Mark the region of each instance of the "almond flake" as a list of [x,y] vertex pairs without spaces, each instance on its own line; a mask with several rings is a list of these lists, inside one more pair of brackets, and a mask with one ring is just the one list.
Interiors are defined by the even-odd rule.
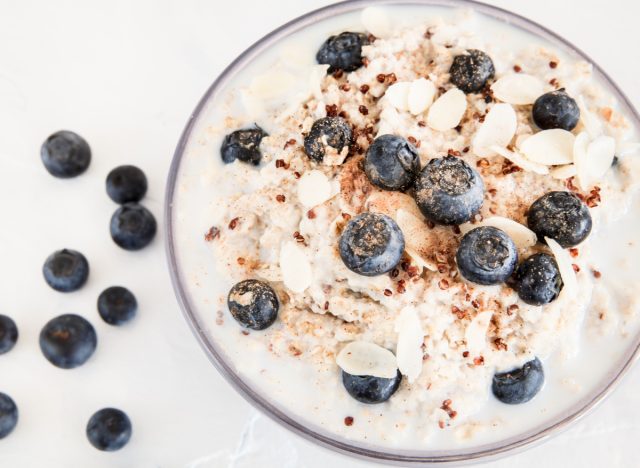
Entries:
[[499,229],[505,232],[513,241],[518,249],[525,249],[537,244],[537,235],[527,227],[511,219],[498,216],[493,216],[482,220],[481,222],[474,224],[470,223],[466,223],[460,226],[461,231],[465,233],[479,226],[491,226]]
[[569,178],[577,175],[577,170],[575,164],[569,164],[567,165],[557,166],[550,171],[550,174],[553,178],[561,180],[565,180]]
[[428,228],[423,221],[404,209],[399,209],[395,215],[395,220],[402,231],[405,239],[405,249],[413,259],[423,267],[433,271],[437,271],[437,265],[421,256],[419,252],[424,240],[427,236],[428,232]]
[[411,88],[411,82],[397,82],[388,87],[384,95],[384,99],[386,100],[394,107],[399,111],[406,111],[409,109],[408,102],[409,89]]
[[492,156],[496,153],[490,148],[493,146],[506,147],[511,141],[516,131],[517,125],[517,119],[516,114],[511,104],[499,103],[493,106],[486,116],[484,121],[480,126],[475,135],[472,144],[474,153],[481,157],[487,157]]
[[533,76],[521,73],[516,73],[500,77],[491,87],[494,97],[503,102],[516,105],[522,105],[533,104],[538,97],[544,94],[544,85],[541,80]]
[[514,164],[529,172],[533,172],[538,174],[545,175],[549,173],[549,169],[548,166],[530,161],[522,155],[516,151],[511,151],[505,148],[497,146],[493,146],[489,149],[509,160]]
[[573,163],[573,149],[575,137],[572,133],[562,129],[551,129],[541,131],[531,136],[521,143],[520,150],[527,159],[540,164],[551,165],[559,165]]
[[445,131],[454,128],[458,125],[466,110],[467,106],[467,102],[465,94],[457,88],[452,88],[439,97],[431,106],[427,118],[427,124],[433,129],[439,131]]
[[578,285],[576,275],[572,265],[572,260],[568,251],[564,249],[553,239],[545,237],[547,243],[554,256],[559,268],[560,274],[564,284],[561,294],[565,294],[573,297],[578,291]]
[[407,376],[409,383],[413,383],[418,377],[422,371],[423,359],[422,345],[424,338],[424,334],[416,308],[413,306],[406,306],[401,311],[395,321],[395,330],[398,334],[398,338],[396,352],[396,356],[398,368],[403,375]]
[[346,345],[339,353],[336,358],[337,365],[344,371],[352,375],[361,376],[371,376],[385,378],[394,378],[397,374],[397,363],[396,356],[390,351],[380,346],[373,343],[362,341],[355,341]]
[[409,110],[414,116],[422,113],[433,103],[436,92],[436,87],[432,82],[424,78],[419,78],[411,83],[408,93],[408,104]]
[[437,271],[437,265],[430,261],[422,257],[417,251],[407,247],[405,249],[408,255],[413,259],[417,266],[423,269],[425,268],[431,271]]
[[385,38],[390,36],[392,32],[391,24],[390,24],[388,12],[381,8],[375,7],[368,7],[363,10],[361,14],[361,21],[367,31],[375,36],[379,38]]
[[465,332],[466,348],[472,355],[480,355],[486,346],[487,341],[486,336],[490,321],[493,315],[493,311],[486,311],[477,314],[469,324]]
[[587,158],[589,174],[592,179],[597,182],[604,176],[611,166],[615,155],[615,139],[609,136],[601,135],[593,140],[587,147]]
[[303,173],[305,174],[298,180],[298,197],[300,202],[307,208],[312,208],[323,203],[331,197],[331,184],[325,174],[317,170],[314,170]]
[[591,178],[589,169],[587,149],[589,145],[589,134],[585,131],[579,133],[575,139],[573,151],[574,165],[575,167],[579,185],[582,190],[588,190],[591,183]]
[[281,248],[279,262],[283,281],[285,286],[292,291],[298,293],[302,292],[309,287],[312,281],[312,272],[311,265],[304,251],[298,246],[296,242],[290,241],[286,241]]
[[602,135],[603,131],[603,126],[602,122],[598,116],[594,113],[589,110],[584,100],[583,96],[578,96],[577,101],[578,106],[580,111],[580,121],[589,135],[592,139]]

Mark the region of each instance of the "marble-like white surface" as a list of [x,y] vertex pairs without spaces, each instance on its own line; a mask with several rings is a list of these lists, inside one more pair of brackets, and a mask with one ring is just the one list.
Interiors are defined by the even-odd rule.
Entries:
[[[0,467],[28,467],[209,468],[218,467],[309,468],[370,466],[316,447],[270,422],[242,400],[209,364],[181,316],[171,288],[164,255],[162,229],[151,247],[138,253],[123,252],[109,240],[108,221],[116,207],[104,193],[104,179],[110,168],[126,162],[141,166],[150,178],[150,191],[144,202],[161,221],[165,177],[178,136],[192,108],[211,81],[237,54],[273,28],[298,15],[329,2],[318,0],[150,1],[0,0],[0,312],[14,317],[20,329],[19,343],[11,353],[0,357],[0,390],[13,396],[20,408],[20,423],[14,434],[0,442]],[[637,19],[640,15],[640,4],[625,0],[527,1],[492,0],[496,4],[529,17],[566,36],[604,66],[636,105],[640,105]],[[484,466],[494,468],[565,467],[640,467],[636,442],[640,437],[640,367],[630,373],[612,397],[572,429],[533,450]],[[67,371],[54,368],[41,356],[37,343],[40,328],[50,318],[70,311],[87,317],[98,330],[98,352],[84,367]],[[48,134],[64,127],[85,136],[94,150],[90,171],[75,180],[63,181],[48,176],[39,160],[39,145]],[[83,251],[91,264],[90,282],[78,293],[63,295],[48,288],[40,276],[41,265],[48,254],[65,246]],[[97,452],[87,443],[83,430],[92,412],[106,405],[120,407],[131,416],[135,433],[129,445],[118,453]],[[139,297],[139,316],[127,327],[113,328],[100,321],[94,303],[103,288],[115,284],[127,286]]]

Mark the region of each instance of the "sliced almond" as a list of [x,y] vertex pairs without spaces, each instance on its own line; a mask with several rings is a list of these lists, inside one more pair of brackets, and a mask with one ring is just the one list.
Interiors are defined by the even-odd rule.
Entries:
[[322,171],[315,170],[304,172],[302,177],[298,181],[298,200],[306,207],[311,208],[323,203],[331,197],[331,184],[329,180]]
[[409,110],[414,116],[422,113],[433,103],[436,92],[436,88],[433,82],[421,77],[410,84],[408,95],[408,106]]
[[471,320],[465,332],[465,338],[467,345],[467,349],[472,356],[481,354],[485,349],[487,342],[487,333],[490,322],[493,315],[493,311],[486,311],[478,314]]
[[418,377],[422,371],[423,359],[422,345],[424,338],[424,332],[415,306],[406,306],[401,311],[395,321],[395,330],[398,334],[398,338],[396,352],[396,356],[398,368],[403,375],[407,376],[409,383],[413,383]]
[[474,153],[481,157],[487,157],[492,156],[496,153],[490,148],[493,146],[506,147],[511,141],[516,132],[517,124],[517,119],[516,114],[511,104],[499,103],[493,106],[486,116],[484,121],[480,126],[475,135],[472,144]]
[[411,248],[407,247],[405,249],[407,253],[417,265],[420,268],[425,269],[432,271],[437,271],[437,265],[427,259],[426,259],[415,250]]
[[265,100],[275,99],[286,95],[291,89],[295,87],[298,80],[296,76],[281,69],[276,68],[256,76],[252,80],[249,88],[254,97]]
[[544,94],[544,84],[539,78],[529,75],[521,73],[513,73],[515,74],[506,75],[498,79],[491,87],[494,97],[506,103],[517,105],[522,105],[533,104],[538,97]]
[[479,226],[491,226],[502,230],[511,238],[518,249],[525,249],[537,244],[537,235],[527,227],[511,219],[498,216],[493,216],[482,220],[481,222],[475,224],[467,223],[460,225],[461,232],[465,233]]
[[411,86],[411,82],[396,82],[387,88],[383,98],[399,111],[406,111],[409,109],[408,102],[408,97]]
[[379,38],[386,38],[390,36],[392,32],[391,24],[389,20],[389,16],[388,12],[381,8],[377,7],[366,7],[361,14],[361,21],[367,31],[375,36]]
[[547,243],[556,260],[564,285],[561,294],[565,294],[571,297],[575,296],[578,291],[578,285],[576,275],[572,265],[572,261],[570,255],[567,250],[563,249],[555,240],[545,237]]
[[602,135],[603,131],[603,124],[600,118],[594,113],[589,110],[585,102],[584,98],[580,95],[577,99],[577,103],[580,111],[580,121],[589,135],[592,139]]
[[524,140],[520,146],[520,150],[527,159],[540,164],[551,165],[559,165],[573,163],[573,149],[575,137],[572,133],[562,129],[551,129],[541,131]]
[[557,166],[550,171],[550,174],[553,178],[561,180],[565,180],[569,178],[577,175],[577,170],[575,164],[569,164],[567,165]]
[[282,244],[279,261],[282,278],[285,286],[292,291],[298,293],[302,292],[309,287],[312,281],[312,270],[311,265],[304,251],[294,241],[288,241]]
[[573,153],[574,165],[576,169],[578,184],[582,190],[588,190],[591,184],[591,177],[589,169],[587,148],[588,148],[590,138],[588,132],[584,131],[579,133],[575,139]]
[[593,181],[600,181],[610,168],[614,158],[616,148],[615,139],[609,136],[601,135],[593,140],[587,147],[587,153],[588,171]]
[[428,228],[423,221],[404,209],[399,209],[396,213],[394,217],[404,235],[405,241],[405,249],[409,254],[421,267],[426,268],[432,271],[437,271],[437,265],[425,258],[419,253],[422,249],[424,241],[428,234],[427,232]]
[[522,155],[516,151],[511,151],[505,148],[497,146],[492,146],[491,150],[509,160],[514,164],[529,172],[533,172],[538,174],[545,175],[549,173],[549,169],[548,166],[530,161]]
[[439,131],[445,131],[454,128],[458,125],[466,110],[467,106],[467,102],[465,94],[457,88],[452,88],[439,97],[430,107],[427,118],[427,124],[433,129]]
[[355,341],[346,345],[339,353],[336,358],[337,365],[344,371],[352,375],[361,376],[371,376],[385,378],[394,378],[397,374],[397,363],[396,356],[390,351],[380,346],[373,343],[362,341]]

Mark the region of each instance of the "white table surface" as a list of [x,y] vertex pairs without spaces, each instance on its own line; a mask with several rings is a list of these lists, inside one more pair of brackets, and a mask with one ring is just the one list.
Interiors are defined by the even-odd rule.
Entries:
[[[109,240],[108,221],[116,207],[104,193],[104,179],[110,168],[127,162],[141,166],[149,176],[150,190],[144,202],[161,221],[165,175],[182,127],[198,99],[222,68],[256,39],[289,19],[328,2],[321,0],[192,0],[30,1],[0,0],[0,312],[13,316],[20,329],[20,340],[14,351],[0,357],[0,390],[13,396],[20,408],[20,421],[15,433],[0,442],[0,467],[41,467],[191,467],[334,468],[370,466],[312,445],[269,421],[238,396],[206,359],[182,317],[172,291],[164,257],[162,229],[151,247],[135,254],[120,250]],[[599,62],[640,107],[640,55],[638,51],[640,4],[628,0],[536,1],[493,0],[489,2],[518,12],[564,35]],[[640,367],[636,367],[613,395],[593,413],[570,430],[539,447],[484,467],[640,467],[637,445],[640,432]],[[68,372],[52,367],[41,355],[36,342],[42,325],[57,314],[75,312],[93,321],[100,339],[97,352],[85,366]],[[48,134],[64,127],[85,136],[94,150],[90,171],[73,181],[50,178],[39,161],[39,146]],[[81,292],[65,295],[50,290],[41,278],[40,267],[48,254],[65,246],[83,251],[91,263],[91,280]],[[96,410],[107,405],[123,408],[133,420],[134,435],[129,445],[118,453],[100,453],[91,447],[83,434],[87,419]],[[98,293],[111,284],[125,284],[139,297],[139,316],[127,327],[115,328],[101,322],[94,307]]]

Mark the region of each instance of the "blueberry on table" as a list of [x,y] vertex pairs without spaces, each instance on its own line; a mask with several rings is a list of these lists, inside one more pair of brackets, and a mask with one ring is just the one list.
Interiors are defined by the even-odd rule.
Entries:
[[128,203],[121,206],[113,215],[110,222],[110,233],[113,240],[118,246],[126,250],[139,250],[147,246],[153,239],[157,230],[157,223],[152,213],[141,205],[134,203]]
[[111,325],[121,325],[131,320],[136,315],[137,307],[137,302],[135,296],[126,288],[118,286],[114,286],[106,289],[101,293],[98,299],[97,306],[99,314],[104,321]]
[[389,378],[370,376],[358,376],[342,371],[342,378],[343,384],[348,393],[355,399],[363,403],[370,404],[375,404],[387,401],[398,389],[402,379],[402,374],[398,371],[395,377]]
[[96,449],[109,452],[118,450],[124,447],[130,440],[132,433],[132,425],[130,419],[123,411],[113,408],[104,408],[92,415],[87,425],[86,434],[89,441]]
[[253,128],[243,129],[237,130],[225,136],[221,148],[221,155],[223,162],[227,164],[235,161],[236,159],[256,166],[260,163],[262,155],[259,148],[262,138],[268,135],[257,125]]
[[377,276],[391,271],[401,260],[405,246],[404,235],[394,220],[383,214],[367,212],[359,215],[351,220],[346,226],[339,240],[339,253],[346,267],[358,274],[365,276]]
[[492,391],[498,400],[507,404],[519,404],[528,402],[539,392],[543,385],[544,381],[544,373],[542,363],[536,358],[526,363],[522,367],[507,372],[495,374],[493,378]]
[[414,196],[421,211],[426,218],[434,223],[448,225],[457,225],[469,221],[480,209],[483,203],[484,195],[484,184],[481,176],[462,159],[452,156],[432,159],[422,170],[417,177],[415,184]]
[[417,175],[420,170],[420,160],[416,148],[403,138],[395,135],[381,135],[371,144],[367,151],[364,164],[364,170],[370,182],[380,188],[387,190],[403,191],[412,186]]
[[325,117],[319,119],[314,122],[309,133],[304,139],[304,149],[306,154],[312,159],[317,162],[322,162],[325,156],[326,146],[331,146],[338,154],[342,151],[344,147],[348,147],[351,143],[352,135],[352,130],[349,124],[341,117]]
[[148,185],[146,176],[142,170],[135,166],[131,165],[123,165],[115,168],[109,173],[106,179],[106,190],[109,197],[115,202],[119,204],[123,204],[129,202],[138,202],[143,198],[147,191]]
[[342,70],[346,72],[350,72],[359,68],[363,65],[362,50],[362,46],[368,44],[368,39],[365,34],[352,32],[344,32],[336,36],[330,36],[321,46],[316,55],[316,59],[319,64],[325,64],[329,65],[328,73],[332,73],[338,70]]
[[77,251],[68,249],[62,249],[51,254],[46,260],[43,266],[43,273],[45,280],[50,287],[59,292],[72,292],[81,288],[87,281],[89,274],[89,265],[87,260],[84,255]]
[[513,279],[513,285],[521,300],[528,304],[538,306],[548,304],[557,298],[563,286],[563,282],[561,276],[558,266],[553,256],[545,253],[537,253],[524,260],[518,267],[515,272]]
[[542,129],[556,129],[558,128],[570,131],[576,127],[580,117],[580,111],[576,101],[567,94],[563,89],[558,90],[546,93],[537,98],[532,109],[532,117],[535,124]]
[[471,230],[464,235],[457,251],[456,258],[458,269],[463,277],[477,284],[488,285],[503,283],[510,277],[516,266],[518,257],[516,246],[510,237],[503,231],[491,226],[483,226]]
[[57,367],[65,369],[71,369],[83,365],[93,354],[97,345],[97,335],[92,325],[85,318],[72,314],[65,314],[50,320],[43,328],[40,334],[39,341],[41,350],[47,360]]
[[534,231],[541,241],[546,237],[552,238],[564,248],[572,247],[580,243],[590,234],[592,227],[592,219],[588,208],[575,193],[564,191],[554,191],[546,194],[537,199],[530,207],[527,220],[529,228]]
[[18,409],[13,399],[4,393],[0,393],[0,439],[4,438],[12,432],[16,426],[18,421]]
[[16,325],[14,321],[9,317],[5,315],[0,314],[0,355],[9,352],[15,345],[17,341],[18,337],[18,330]]
[[277,318],[279,307],[279,302],[276,293],[267,283],[258,280],[251,279],[240,282],[233,286],[228,295],[227,302],[230,312],[236,321],[244,327],[255,330],[264,330],[273,324]]
[[485,87],[488,81],[494,77],[495,73],[494,65],[490,57],[485,53],[476,49],[471,49],[465,54],[455,56],[449,71],[451,83],[461,90],[465,93],[478,93]]
[[89,165],[91,160],[91,151],[87,142],[79,135],[70,131],[58,131],[47,138],[41,148],[41,158],[44,165],[48,172],[52,175],[59,178],[69,178],[77,176],[85,172]]

